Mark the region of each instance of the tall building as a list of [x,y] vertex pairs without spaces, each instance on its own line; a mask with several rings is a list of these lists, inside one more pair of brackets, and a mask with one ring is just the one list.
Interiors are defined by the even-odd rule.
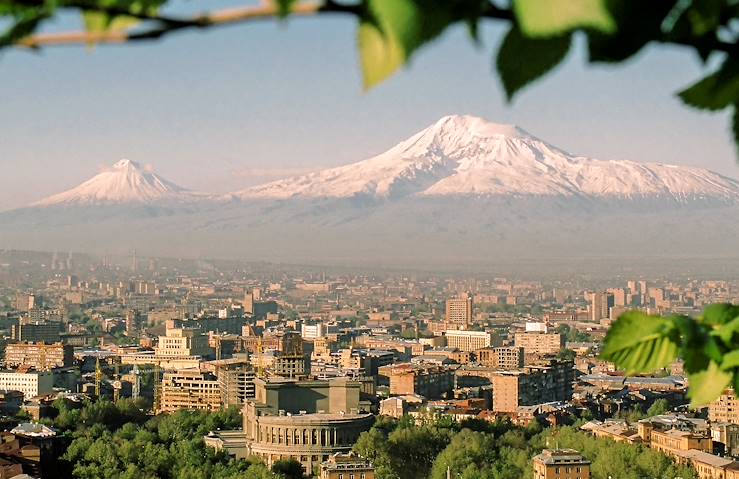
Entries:
[[532,463],[534,471],[534,479],[590,479],[590,462],[584,459],[578,451],[571,449],[554,450],[544,449],[542,452],[533,458]]
[[446,300],[446,312],[445,319],[448,326],[455,325],[458,327],[454,329],[466,329],[470,324],[472,317],[472,297],[468,295],[463,295],[459,297]]
[[594,292],[590,294],[590,321],[598,321],[609,318],[609,313],[610,307],[614,306],[614,296],[606,292]]

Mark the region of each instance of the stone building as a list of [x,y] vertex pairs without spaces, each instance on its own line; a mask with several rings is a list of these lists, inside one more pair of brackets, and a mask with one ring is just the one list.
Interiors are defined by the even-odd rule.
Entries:
[[534,479],[590,479],[590,462],[584,459],[582,455],[577,451],[572,449],[559,449],[555,450],[545,449],[542,452],[533,458]]
[[329,459],[321,464],[319,479],[375,479],[374,466],[368,461],[357,455],[352,452],[345,454],[337,453],[329,457]]
[[325,381],[315,381],[265,380],[256,378],[256,398],[246,402],[243,412],[243,428],[248,454],[262,458],[268,466],[281,459],[294,459],[300,462],[307,473],[311,473],[334,454],[349,452],[361,433],[369,429],[374,421],[374,416],[368,412],[368,405],[359,400],[360,383],[340,379]]

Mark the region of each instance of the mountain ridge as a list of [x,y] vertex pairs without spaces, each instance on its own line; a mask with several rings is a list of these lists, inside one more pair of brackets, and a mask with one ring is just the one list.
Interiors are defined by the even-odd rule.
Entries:
[[383,153],[359,162],[255,186],[230,194],[234,198],[247,199],[263,198],[284,199],[295,197],[333,197],[372,196],[378,198],[395,198],[408,194],[424,196],[466,195],[557,196],[593,196],[640,197],[663,196],[685,201],[707,195],[731,201],[739,201],[739,181],[721,175],[702,168],[654,163],[641,163],[625,160],[604,160],[572,155],[534,136],[517,126],[492,123],[478,117],[453,115],[445,117]]

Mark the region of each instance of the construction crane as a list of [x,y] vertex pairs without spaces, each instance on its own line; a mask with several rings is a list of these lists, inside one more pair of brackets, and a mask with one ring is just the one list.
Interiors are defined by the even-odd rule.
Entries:
[[101,396],[101,383],[103,375],[100,363],[99,355],[96,359],[95,378],[95,395],[99,400]]
[[153,408],[155,412],[159,410],[161,397],[160,369],[158,363],[154,365],[154,382],[153,386],[154,390],[154,401]]
[[262,338],[260,335],[257,342],[257,377],[264,377],[263,362],[263,349]]
[[134,382],[132,388],[132,397],[134,400],[139,398],[140,394],[141,382],[141,373],[138,367],[138,364],[135,364],[133,368]]

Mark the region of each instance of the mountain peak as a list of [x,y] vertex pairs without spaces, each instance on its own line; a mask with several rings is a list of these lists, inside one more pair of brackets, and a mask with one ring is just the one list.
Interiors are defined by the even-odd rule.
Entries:
[[438,120],[431,128],[437,130],[465,131],[479,138],[491,138],[501,136],[510,138],[527,137],[531,136],[524,130],[515,125],[511,124],[497,123],[491,122],[483,118],[471,115],[447,115]]
[[462,196],[509,197],[569,197],[629,199],[666,197],[681,203],[696,198],[715,198],[739,203],[739,182],[704,169],[691,167],[627,161],[609,161],[577,156],[555,147],[514,125],[494,123],[472,115],[451,115],[443,117],[428,127],[379,155],[356,163],[260,185],[235,193],[238,198],[361,198],[396,199],[407,196],[424,197],[458,197]]
[[120,160],[113,164],[112,168],[117,169],[123,169],[128,168],[141,169],[141,168],[139,164],[126,158]]
[[143,168],[137,163],[128,159],[121,159],[108,168],[76,187],[36,202],[31,206],[118,204],[161,202],[166,201],[180,201],[189,199],[194,195],[187,190]]

